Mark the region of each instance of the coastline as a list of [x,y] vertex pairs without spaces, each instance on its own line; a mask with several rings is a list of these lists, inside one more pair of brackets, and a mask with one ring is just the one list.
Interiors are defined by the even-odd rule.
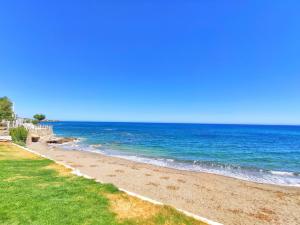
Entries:
[[[188,171],[199,173],[206,173],[218,175],[261,184],[268,184],[281,186],[300,187],[300,177],[299,173],[287,171],[268,170],[264,169],[254,168],[244,168],[240,166],[234,166],[226,165],[222,167],[209,168],[202,164],[196,164],[195,161],[184,162],[177,160],[166,158],[154,158],[143,156],[126,154],[119,152],[115,150],[111,150],[108,152],[102,149],[97,148],[103,146],[100,144],[85,146],[78,144],[82,140],[78,139],[73,140],[65,142],[60,145],[53,145],[62,148],[66,150],[72,150],[85,151],[97,153],[104,155],[136,162],[146,164],[150,164],[155,166],[169,168],[177,170]],[[61,139],[67,139],[66,137]]]
[[29,145],[31,149],[65,164],[72,166],[85,174],[106,183],[113,183],[118,187],[175,207],[182,209],[197,215],[200,215],[211,220],[226,224],[300,224],[300,189],[296,187],[278,186],[276,185],[255,183],[225,176],[201,172],[185,171],[152,165],[104,155],[100,153],[86,152],[75,150],[65,150],[59,147],[51,146],[41,143]]
[[253,182],[286,186],[293,186],[300,187],[299,161],[300,157],[297,146],[299,146],[300,142],[297,135],[300,134],[300,127],[295,130],[288,126],[281,129],[273,126],[269,127],[256,126],[252,127],[246,125],[238,127],[234,125],[182,125],[176,124],[164,125],[160,124],[150,125],[142,123],[121,123],[113,122],[109,123],[95,122],[61,122],[57,124],[52,124],[58,137],[68,137],[73,136],[78,138],[78,142],[71,142],[62,144],[61,147],[72,150],[73,149],[95,152],[110,156],[122,158],[138,162],[182,170],[211,173],[236,178]]

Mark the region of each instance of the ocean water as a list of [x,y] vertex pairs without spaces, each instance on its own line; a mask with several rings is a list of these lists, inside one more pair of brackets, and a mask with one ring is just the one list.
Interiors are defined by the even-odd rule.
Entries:
[[49,124],[53,125],[54,131],[58,136],[66,136],[77,137],[81,141],[74,143],[64,144],[63,146],[66,150],[71,149],[76,149],[84,151],[92,151],[133,160],[146,163],[185,170],[197,171],[213,173],[237,178],[256,182],[295,186],[300,186],[300,126],[275,126],[251,125],[182,124],[138,123],[87,122],[55,122]]

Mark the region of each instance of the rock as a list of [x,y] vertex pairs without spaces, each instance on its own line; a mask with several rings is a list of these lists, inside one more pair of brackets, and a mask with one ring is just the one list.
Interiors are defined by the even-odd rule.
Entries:
[[62,138],[55,137],[55,138],[48,140],[47,143],[52,144],[61,144],[69,142],[72,142],[77,140],[77,138],[64,137]]

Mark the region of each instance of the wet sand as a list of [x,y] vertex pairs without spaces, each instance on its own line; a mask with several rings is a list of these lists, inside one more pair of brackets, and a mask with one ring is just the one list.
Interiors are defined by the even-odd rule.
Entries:
[[250,182],[228,177],[213,174],[196,172],[184,171],[145,164],[114,157],[111,157],[96,153],[73,150],[66,150],[42,144],[33,144],[28,147],[35,151],[45,155],[59,162],[67,164],[96,179],[106,183],[112,183],[121,188],[187,211],[220,223],[227,224],[242,224],[246,225],[251,224],[300,224],[300,188],[261,184]]

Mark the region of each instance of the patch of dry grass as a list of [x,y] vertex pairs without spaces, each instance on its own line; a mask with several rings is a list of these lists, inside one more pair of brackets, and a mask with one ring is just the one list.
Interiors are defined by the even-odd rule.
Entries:
[[123,192],[113,193],[103,193],[109,200],[110,204],[110,210],[115,213],[118,221],[122,223],[127,221],[134,222],[133,224],[142,225],[180,225],[205,225],[205,223],[201,222],[185,216],[177,211],[173,208],[168,206],[162,205],[158,205],[145,201],[133,196],[128,195]]
[[126,194],[121,192],[122,193],[110,194],[106,194],[105,196],[109,199],[111,203],[110,204],[111,210],[117,215],[118,219],[122,220],[127,219],[148,219],[158,213],[160,209],[160,207],[151,203],[142,200],[132,196],[130,196]]
[[17,146],[10,143],[2,142],[0,142],[0,160],[13,160],[32,159],[40,159],[42,158],[34,154],[24,150]]
[[6,182],[12,182],[22,180],[29,179],[33,178],[29,176],[16,175],[16,176],[5,179],[3,180]]
[[72,174],[71,175],[72,170],[61,165],[54,163],[51,164],[45,167],[45,169],[51,169],[56,171],[61,176],[71,176]]

